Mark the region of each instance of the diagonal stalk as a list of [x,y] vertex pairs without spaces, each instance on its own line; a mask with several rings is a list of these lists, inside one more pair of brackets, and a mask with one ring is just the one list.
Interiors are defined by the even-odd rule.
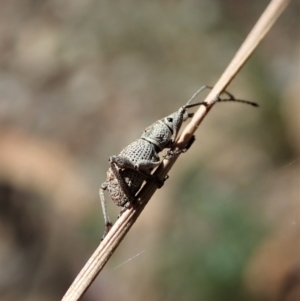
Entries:
[[[194,133],[211,108],[215,97],[223,92],[249,58],[255,49],[270,29],[291,0],[272,0],[244,42],[229,65],[205,100],[208,106],[200,106],[189,124],[185,128],[179,138],[177,144],[179,147],[186,144]],[[143,187],[137,197],[142,201],[133,208],[128,210],[119,218],[78,275],[61,301],[74,301],[79,300],[105,265],[113,253],[134,223],[156,190],[156,186],[149,182]],[[164,160],[154,173],[161,178],[165,177],[169,172],[179,155],[177,155],[168,160]]]

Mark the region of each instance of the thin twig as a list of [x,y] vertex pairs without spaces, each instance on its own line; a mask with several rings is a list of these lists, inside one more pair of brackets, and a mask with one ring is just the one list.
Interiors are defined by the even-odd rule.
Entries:
[[[156,186],[149,182],[145,185],[137,196],[140,201],[135,207],[126,211],[116,222],[94,253],[80,272],[61,301],[76,301],[82,296],[102,269],[134,223],[156,190]],[[178,140],[178,146],[185,145],[209,111],[216,96],[223,92],[245,63],[259,43],[270,29],[291,0],[273,0],[269,5],[256,24],[223,74],[205,100],[210,106],[201,106],[195,114],[191,121],[186,127]],[[179,155],[167,160],[165,159],[155,172],[161,179],[166,176],[177,159]]]

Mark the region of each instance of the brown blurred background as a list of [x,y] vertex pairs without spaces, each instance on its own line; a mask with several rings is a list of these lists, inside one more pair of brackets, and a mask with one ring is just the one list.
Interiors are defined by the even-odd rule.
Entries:
[[[59,300],[99,243],[103,230],[103,220],[98,193],[100,185],[105,179],[109,156],[116,154],[125,146],[140,136],[146,126],[178,109],[203,84],[214,85],[269,1],[200,0],[196,1],[68,1],[1,0],[0,11],[0,301]],[[261,300],[265,301],[300,300],[300,187],[300,161],[299,50],[300,42],[299,1],[293,1],[228,89],[237,97],[259,102],[259,109],[237,104],[217,104],[197,131],[197,139],[190,151],[181,157],[170,173],[170,178],[162,189],[157,192],[135,225],[82,300],[91,301],[97,300],[166,301],[176,300],[233,301]],[[115,220],[119,209],[109,201],[110,216]],[[125,264],[118,266],[138,253],[142,253]]]

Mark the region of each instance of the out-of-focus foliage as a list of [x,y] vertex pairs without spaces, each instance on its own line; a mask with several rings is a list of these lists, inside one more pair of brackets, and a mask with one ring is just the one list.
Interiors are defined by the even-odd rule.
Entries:
[[[19,1],[1,1],[0,18],[0,301],[59,300],[98,244],[103,230],[103,221],[98,192],[108,166],[107,158],[138,137],[146,126],[179,108],[203,84],[214,84],[268,3],[264,1],[201,0],[197,1],[93,1]],[[188,153],[183,155],[171,171],[169,180],[155,195],[116,253],[82,300],[178,300],[295,301],[300,299],[300,248],[299,244],[300,232],[300,177],[299,34],[299,1],[293,1],[228,89],[237,97],[259,102],[259,109],[237,104],[217,104],[198,130],[196,141]],[[116,219],[118,209],[109,202],[110,215]],[[123,265],[118,266],[138,253],[142,254]]]

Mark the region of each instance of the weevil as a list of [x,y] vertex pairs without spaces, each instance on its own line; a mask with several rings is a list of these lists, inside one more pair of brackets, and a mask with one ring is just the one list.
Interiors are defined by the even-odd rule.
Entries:
[[[104,191],[107,190],[113,202],[123,208],[118,216],[127,209],[134,205],[136,201],[136,196],[145,181],[152,181],[156,184],[158,188],[162,187],[166,179],[160,179],[151,173],[161,162],[159,153],[165,149],[171,149],[174,145],[183,122],[192,117],[194,113],[188,113],[186,109],[201,105],[208,105],[202,101],[192,104],[192,101],[204,88],[213,89],[208,86],[203,86],[194,94],[188,102],[177,111],[155,122],[145,129],[141,137],[130,144],[121,151],[119,155],[110,157],[109,162],[110,166],[107,172],[107,177],[105,182],[101,186],[99,192],[105,224],[105,229],[103,237],[106,235],[112,226],[110,219],[107,212]],[[240,102],[254,106],[258,106],[256,103],[244,100],[237,99],[230,93],[226,91],[222,92],[229,97],[223,100],[220,96],[216,97],[215,102],[231,101]],[[188,144],[178,152],[184,152],[188,149],[195,139],[194,135]],[[172,156],[172,152],[168,151],[167,156]]]

